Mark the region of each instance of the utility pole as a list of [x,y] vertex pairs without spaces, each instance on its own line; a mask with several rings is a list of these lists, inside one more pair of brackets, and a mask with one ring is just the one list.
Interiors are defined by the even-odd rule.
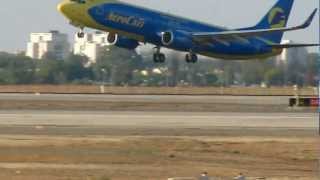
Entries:
[[102,78],[101,80],[102,80],[100,87],[100,93],[103,94],[105,93],[105,75],[106,71],[103,67],[101,70],[101,74]]

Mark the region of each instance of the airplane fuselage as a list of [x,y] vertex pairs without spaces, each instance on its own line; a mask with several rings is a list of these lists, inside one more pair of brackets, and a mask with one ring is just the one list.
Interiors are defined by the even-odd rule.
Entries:
[[[266,39],[259,37],[252,37],[244,39],[239,38],[237,41],[232,41],[214,40],[210,42],[198,42],[192,38],[192,33],[197,32],[216,32],[227,31],[228,29],[199,22],[192,20],[145,8],[114,0],[89,0],[82,4],[78,4],[66,0],[65,3],[70,3],[70,10],[69,9],[60,7],[60,11],[64,13],[70,20],[72,24],[79,26],[88,27],[121,35],[131,39],[134,39],[140,42],[149,43],[153,44],[157,46],[165,47],[176,50],[188,52],[192,50],[195,53],[211,57],[227,59],[244,59],[265,58],[281,53],[281,49],[274,49],[265,45],[269,43]],[[161,37],[163,32],[172,32],[174,37],[173,40],[170,44],[164,44]],[[74,6],[72,11],[71,9],[73,5]]]

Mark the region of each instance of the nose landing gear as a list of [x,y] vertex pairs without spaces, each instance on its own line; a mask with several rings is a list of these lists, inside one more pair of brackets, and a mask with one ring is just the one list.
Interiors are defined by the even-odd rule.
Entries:
[[77,34],[77,37],[80,38],[84,38],[85,34],[84,32],[84,28],[80,28],[80,30]]
[[85,35],[84,32],[78,32],[77,35],[78,38],[84,38]]

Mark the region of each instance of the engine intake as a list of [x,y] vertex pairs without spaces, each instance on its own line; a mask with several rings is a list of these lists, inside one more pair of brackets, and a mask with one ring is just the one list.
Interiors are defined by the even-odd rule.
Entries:
[[162,35],[161,40],[163,45],[167,45],[167,46],[172,44],[174,39],[174,36],[172,32],[163,32]]
[[118,47],[127,49],[132,50],[138,47],[139,46],[139,42],[136,40],[128,38],[127,37],[112,33],[109,33],[107,37],[107,40],[109,44],[114,45]]
[[109,33],[107,37],[107,40],[109,44],[114,45],[115,45],[118,40],[118,35],[117,34]]

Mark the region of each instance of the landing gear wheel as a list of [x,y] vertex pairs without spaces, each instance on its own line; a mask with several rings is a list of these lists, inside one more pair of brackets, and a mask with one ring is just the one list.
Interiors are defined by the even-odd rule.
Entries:
[[165,55],[162,53],[159,54],[160,63],[164,63],[166,59]]
[[154,48],[155,50],[153,57],[154,62],[157,63],[164,63],[166,59],[165,54],[161,53],[160,50],[160,46],[158,46]]
[[78,38],[84,38],[85,34],[85,33],[81,31],[82,32],[78,32],[77,35]]
[[187,63],[195,63],[199,60],[198,59],[197,55],[192,53],[188,53],[188,55],[187,53],[185,59]]
[[153,57],[153,59],[154,63],[158,63],[159,61],[159,55],[158,54],[154,54]]
[[165,55],[162,53],[156,53],[153,55],[153,59],[155,63],[164,63],[166,58],[165,59]]

